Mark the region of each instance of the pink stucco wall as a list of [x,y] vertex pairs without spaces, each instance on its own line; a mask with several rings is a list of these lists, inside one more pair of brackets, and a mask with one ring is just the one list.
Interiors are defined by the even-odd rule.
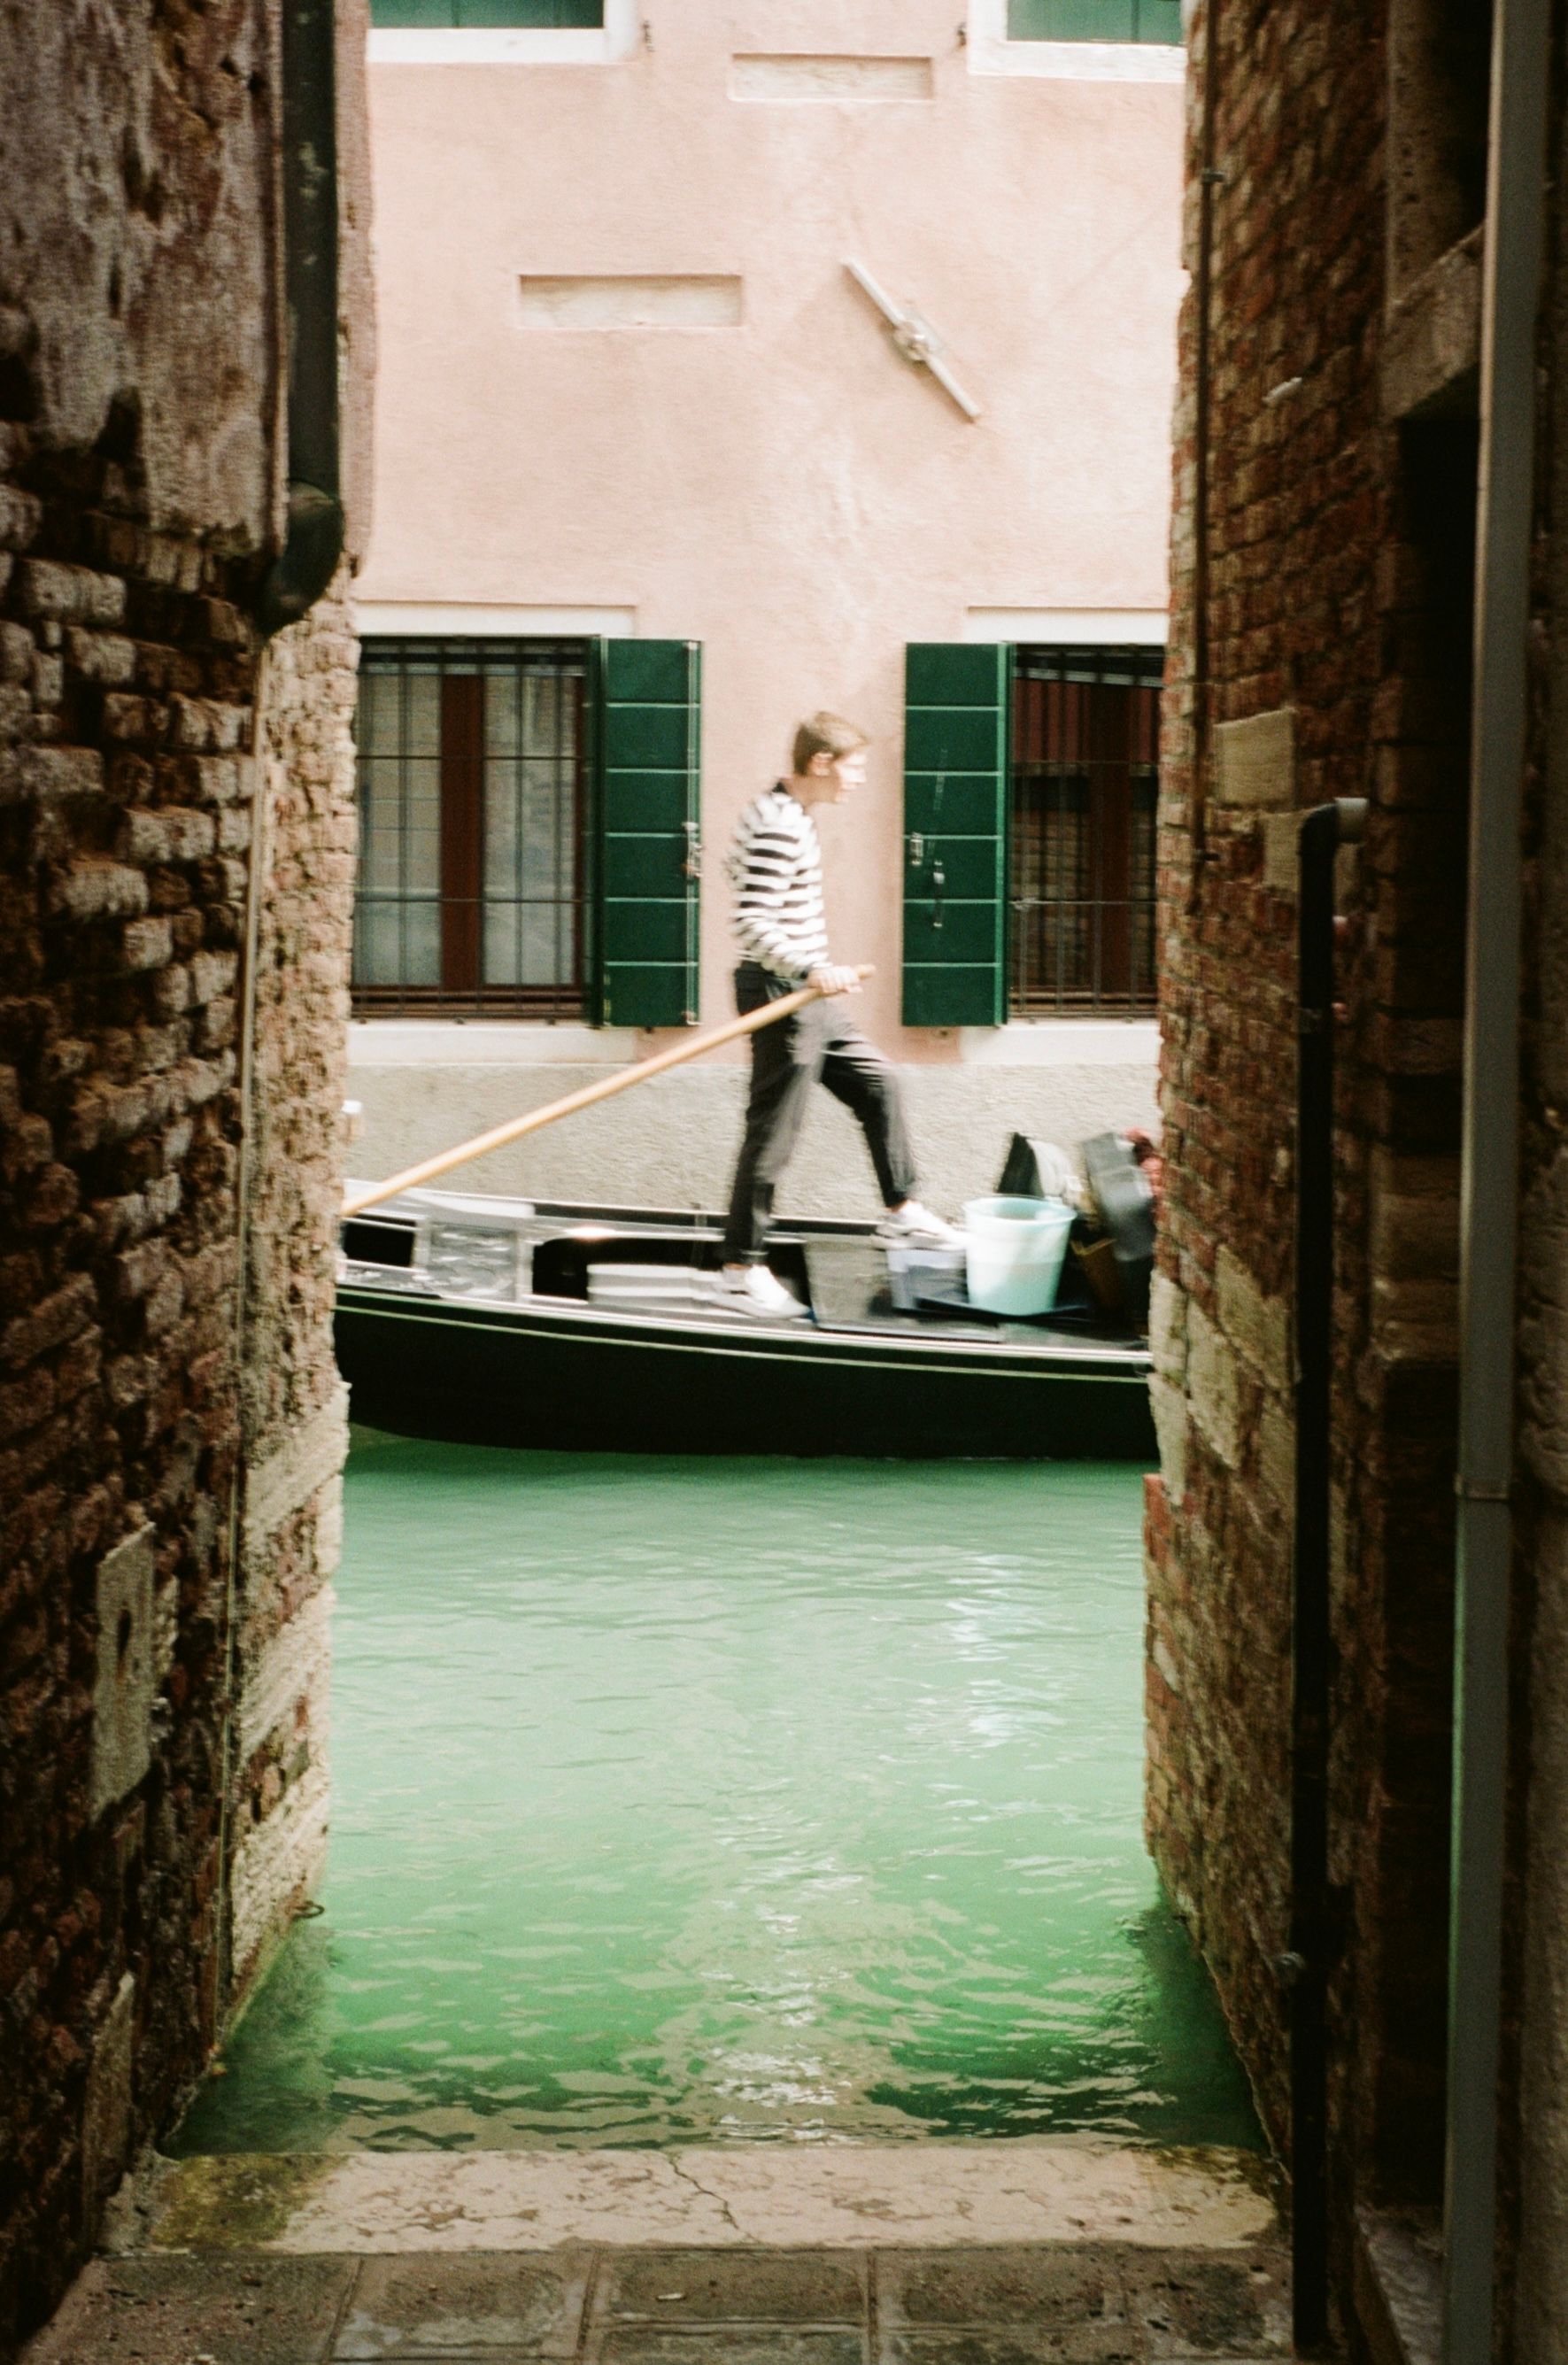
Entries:
[[[878,1036],[903,1059],[955,1057],[952,1041],[898,1029],[902,654],[906,640],[964,638],[967,608],[1161,609],[1179,268],[1180,84],[976,74],[958,35],[959,0],[648,0],[645,45],[613,65],[373,63],[372,95],[381,351],[375,541],[360,588],[364,600],[634,607],[639,633],[696,638],[705,644],[703,1017],[728,1014],[727,895],[716,859],[740,805],[779,770],[796,716],[823,703],[860,720],[877,741],[864,799],[823,822],[836,952],[879,967],[864,1009]],[[568,331],[523,325],[521,274],[738,274],[744,321],[734,328]],[[930,57],[933,95],[926,101],[766,103],[730,96],[732,57],[755,51]],[[903,361],[843,265],[851,256],[928,316],[985,415],[969,425],[926,374]]]

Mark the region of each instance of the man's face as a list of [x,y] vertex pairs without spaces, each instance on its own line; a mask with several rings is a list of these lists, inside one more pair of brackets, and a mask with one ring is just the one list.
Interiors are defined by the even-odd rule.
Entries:
[[864,748],[857,748],[828,763],[825,773],[828,780],[827,801],[836,804],[844,801],[865,785],[868,766],[867,752]]

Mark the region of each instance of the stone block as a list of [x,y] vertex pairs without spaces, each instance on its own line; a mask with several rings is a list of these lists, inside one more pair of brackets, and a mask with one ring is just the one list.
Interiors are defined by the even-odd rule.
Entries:
[[245,1544],[248,1554],[263,1548],[282,1523],[340,1473],[347,1455],[348,1392],[340,1383],[319,1410],[301,1424],[278,1450],[251,1472],[246,1490]]
[[1157,1438],[1161,1477],[1169,1501],[1179,1504],[1184,1495],[1186,1477],[1188,1405],[1186,1395],[1179,1386],[1156,1375],[1150,1382],[1150,1401]]
[[1482,231],[1477,229],[1441,256],[1412,282],[1388,309],[1380,364],[1382,409],[1388,420],[1418,416],[1463,414],[1467,405],[1473,408],[1479,367],[1482,297]]
[[540,2359],[572,2358],[577,2350],[590,2262],[587,2252],[546,2261],[481,2252],[464,2257],[372,2258],[362,2268],[352,2307],[331,2351],[334,2361],[456,2357],[472,2359],[500,2351]]
[[864,2365],[864,2345],[859,2331],[786,2327],[732,2327],[717,2344],[711,2331],[695,2330],[683,2333],[644,2326],[617,2326],[589,2351],[594,2365]]
[[1152,1278],[1150,1291],[1148,1339],[1155,1370],[1163,1377],[1179,1384],[1184,1376],[1187,1353],[1187,1299],[1178,1283],[1166,1273],[1157,1271]]
[[84,678],[121,689],[134,680],[137,669],[137,651],[135,643],[120,635],[93,632],[72,625],[65,633],[65,652],[73,669]]
[[128,922],[120,933],[120,957],[124,967],[130,971],[144,971],[162,968],[173,957],[173,938],[169,921],[162,917],[145,917]]
[[1193,1422],[1223,1463],[1234,1470],[1240,1459],[1239,1394],[1236,1354],[1226,1337],[1195,1303],[1189,1307],[1189,1353],[1187,1377],[1187,1396]]
[[288,1787],[270,1813],[249,1830],[235,1855],[231,1878],[232,1954],[238,1990],[241,1991],[285,1929],[295,1903],[307,1898],[325,1868],[330,1797],[325,1763],[316,1763]]
[[1244,2253],[1227,2259],[1198,2251],[1178,2251],[1131,2259],[1126,2271],[1129,2315],[1144,2335],[1150,2361],[1201,2357],[1218,2359],[1287,2358],[1291,2355],[1288,2301],[1281,2260],[1276,2254]]
[[1102,2245],[1052,2242],[1038,2245],[889,2254],[879,2263],[879,2315],[890,2326],[932,2328],[982,2325],[1025,2326],[1046,2334],[1121,2316],[1121,2274],[1117,2252]]
[[92,2049],[84,2111],[82,2140],[83,2203],[89,2221],[128,2163],[131,2129],[134,2067],[133,2047],[136,1981],[129,1971],[122,1978]]
[[251,1661],[241,1661],[239,1720],[241,1760],[248,1759],[267,1737],[291,1715],[302,1698],[318,1698],[324,1725],[330,1660],[330,1614],[333,1599],[330,1588],[326,1586],[306,1602]]
[[1459,1351],[1459,1312],[1457,1283],[1440,1280],[1397,1280],[1380,1275],[1373,1278],[1371,1295],[1371,1336],[1374,1351],[1390,1362],[1445,1362],[1456,1359]]
[[1373,1271],[1392,1281],[1457,1279],[1459,1265],[1459,1225],[1458,1180],[1452,1161],[1402,1160],[1397,1162],[1403,1171],[1428,1164],[1445,1176],[1452,1175],[1453,1190],[1402,1190],[1385,1170],[1394,1161],[1385,1160],[1383,1174],[1374,1168],[1370,1209],[1370,1245]]
[[140,914],[147,909],[148,885],[141,871],[117,861],[84,857],[54,880],[50,899],[54,912],[78,921]]
[[230,992],[233,987],[238,974],[238,957],[233,952],[203,950],[193,954],[189,965],[190,999],[197,1003],[203,1003]]
[[1298,892],[1299,874],[1300,813],[1264,814],[1260,823],[1263,848],[1262,880],[1265,888],[1277,894],[1294,897]]
[[15,552],[25,549],[36,536],[42,514],[42,505],[37,497],[14,487],[0,484],[0,546]]
[[211,813],[179,808],[128,811],[121,824],[121,851],[127,861],[141,864],[181,864],[201,859],[213,852],[217,840],[217,824]]
[[728,2253],[703,2248],[623,2253],[615,2259],[600,2306],[611,2322],[640,2322],[676,2328],[692,2325],[744,2322],[859,2324],[867,2307],[864,2261],[852,2254],[780,2248]]
[[54,622],[68,620],[89,624],[114,625],[123,621],[128,589],[123,580],[80,566],[50,560],[28,559],[18,569],[18,588],[26,614]]
[[1170,1694],[1180,1698],[1183,1688],[1182,1671],[1164,1636],[1157,1632],[1150,1646],[1149,1656],[1161,1680]]
[[0,1362],[17,1370],[77,1335],[97,1314],[97,1295],[91,1276],[83,1272],[26,1313],[15,1317],[0,1333]]
[[1290,1306],[1284,1298],[1263,1293],[1246,1265],[1227,1246],[1220,1246],[1215,1261],[1216,1300],[1220,1324],[1229,1340],[1274,1389],[1288,1391],[1293,1380]]
[[206,2358],[211,2365],[305,2365],[324,2356],[352,2286],[356,2266],[352,2259],[249,2257],[240,2272],[232,2257],[218,2254],[95,2259],[80,2278],[58,2316],[28,2352],[28,2365],[96,2365],[111,2358],[143,2359],[152,2365]]
[[95,796],[103,788],[103,758],[96,749],[62,746],[41,746],[29,749],[22,760],[23,790],[45,803],[88,796]]
[[1294,708],[1283,707],[1216,725],[1214,734],[1214,800],[1219,805],[1253,810],[1289,809],[1296,802]]
[[1258,1433],[1258,1464],[1260,1478],[1275,1504],[1287,1515],[1294,1514],[1295,1463],[1294,1424],[1288,1411],[1271,1400],[1263,1406]]
[[96,1639],[93,1693],[90,1811],[95,1819],[140,1782],[151,1764],[155,1658],[154,1606],[154,1530],[146,1525],[118,1543],[99,1564],[95,1586]]

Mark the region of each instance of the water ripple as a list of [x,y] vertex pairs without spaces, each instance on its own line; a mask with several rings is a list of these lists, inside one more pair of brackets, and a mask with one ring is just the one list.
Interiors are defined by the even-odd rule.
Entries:
[[335,1638],[332,1854],[322,1921],[298,1926],[183,2135],[188,2149],[675,2143],[740,2135],[811,2138],[1081,2130],[1182,2141],[1253,2141],[1255,2130],[1210,1992],[1159,1895],[1140,1840],[1140,1479],[1122,1467],[666,1462],[446,1449],[360,1433],[350,1465]]

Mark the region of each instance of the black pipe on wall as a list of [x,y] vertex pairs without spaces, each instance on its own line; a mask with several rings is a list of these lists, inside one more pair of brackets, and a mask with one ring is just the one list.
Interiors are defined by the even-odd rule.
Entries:
[[1295,1488],[1292,1602],[1291,1804],[1291,1911],[1289,1949],[1279,1966],[1289,1995],[1294,2333],[1297,2354],[1321,2348],[1328,2338],[1327,2103],[1327,1987],[1336,1941],[1328,1877],[1328,1769],[1332,1676],[1329,1555],[1329,1466],[1334,1236],[1334,1021],[1335,870],[1338,848],[1361,835],[1367,805],[1361,800],[1341,800],[1312,809],[1302,820],[1299,846],[1295,1293]]
[[288,521],[286,546],[263,584],[257,604],[257,621],[267,636],[301,618],[327,590],[342,557],[345,532],[342,501],[339,372],[339,230],[335,0],[284,0],[282,19],[285,290],[287,347]]

